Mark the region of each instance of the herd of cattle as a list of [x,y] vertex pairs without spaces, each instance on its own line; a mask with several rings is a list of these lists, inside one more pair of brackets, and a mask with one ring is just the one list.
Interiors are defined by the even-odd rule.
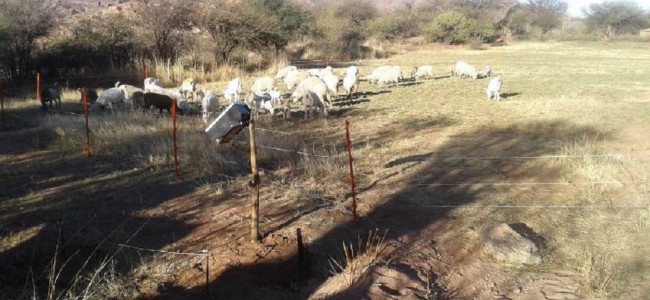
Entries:
[[[239,78],[232,79],[225,90],[220,94],[198,90],[194,79],[186,79],[179,89],[172,90],[164,88],[160,81],[151,77],[145,79],[143,88],[117,82],[114,87],[104,90],[99,94],[93,90],[86,91],[90,105],[90,113],[99,109],[109,109],[113,111],[114,106],[124,107],[128,106],[145,111],[153,107],[161,112],[166,109],[170,113],[175,99],[177,109],[182,113],[188,113],[196,109],[202,111],[203,121],[207,123],[220,109],[219,97],[233,103],[244,101],[252,110],[256,116],[261,112],[267,112],[273,115],[279,110],[288,118],[291,104],[300,104],[305,109],[305,118],[311,117],[313,111],[318,110],[326,116],[334,98],[339,96],[339,87],[343,88],[347,99],[353,97],[361,80],[379,86],[395,86],[404,80],[401,66],[382,66],[375,68],[368,76],[360,77],[358,66],[350,66],[336,74],[331,66],[320,69],[301,70],[294,66],[288,66],[278,71],[275,77],[261,77],[254,81],[249,92],[242,98],[243,84]],[[486,66],[480,75],[473,66],[465,62],[460,61],[450,68],[450,75],[475,79],[491,76],[492,71],[490,66]],[[60,110],[61,87],[57,84],[42,88],[40,96],[43,111],[48,109],[47,103],[52,109],[52,103]],[[425,65],[414,68],[411,74],[411,80],[434,79],[433,66]],[[500,100],[501,78],[497,76],[489,81],[486,91],[488,99]],[[291,94],[286,100],[280,91],[275,87],[282,83]]]

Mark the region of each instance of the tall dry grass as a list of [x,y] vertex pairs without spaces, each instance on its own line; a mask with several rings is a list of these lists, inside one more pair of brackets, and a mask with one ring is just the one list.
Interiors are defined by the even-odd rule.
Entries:
[[286,58],[270,59],[261,56],[251,52],[246,53],[235,53],[233,59],[224,63],[219,63],[214,60],[185,62],[185,60],[194,60],[189,58],[174,60],[167,60],[155,57],[151,59],[135,58],[133,64],[137,70],[141,70],[142,76],[147,75],[158,78],[162,82],[164,86],[179,86],[186,78],[192,78],[199,83],[205,83],[223,81],[227,81],[239,77],[244,77],[254,75],[264,75],[274,74],[277,70],[289,64]]
[[333,258],[329,261],[332,274],[340,274],[348,288],[352,287],[369,268],[381,262],[382,254],[386,249],[385,239],[387,231],[382,234],[377,229],[369,231],[366,238],[357,237],[356,245],[352,242],[347,243],[345,242],[342,243],[343,255],[344,258],[340,262]]
[[[149,113],[145,114],[139,111],[121,111],[114,114],[102,112],[89,116],[92,150],[95,155],[118,157],[140,161],[151,167],[166,169],[173,166],[172,118],[167,114]],[[338,181],[344,181],[347,173],[347,159],[344,153],[343,140],[311,140],[314,133],[307,128],[300,130],[296,128],[288,128],[286,133],[265,131],[264,127],[272,127],[274,121],[268,115],[257,121],[260,129],[256,131],[258,162],[264,169],[276,169],[287,168],[300,174],[325,180],[338,178]],[[220,175],[237,176],[248,173],[250,168],[248,128],[243,130],[230,145],[220,145],[208,139],[204,131],[205,125],[197,113],[187,115],[179,116],[177,124],[178,152],[181,171],[192,178]],[[43,118],[41,126],[50,129],[56,137],[52,147],[63,155],[78,154],[85,151],[85,125],[82,115],[56,114]]]

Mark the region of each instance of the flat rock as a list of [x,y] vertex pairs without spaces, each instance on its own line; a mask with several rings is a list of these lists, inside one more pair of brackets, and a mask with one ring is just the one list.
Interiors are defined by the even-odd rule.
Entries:
[[499,261],[515,264],[519,264],[536,265],[541,263],[541,256],[537,247],[534,242],[521,235],[507,224],[503,223],[486,228],[483,232],[481,236],[485,249]]

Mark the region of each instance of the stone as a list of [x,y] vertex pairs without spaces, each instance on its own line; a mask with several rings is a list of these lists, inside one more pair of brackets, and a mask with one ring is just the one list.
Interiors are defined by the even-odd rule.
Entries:
[[503,223],[488,227],[484,230],[481,237],[485,248],[493,257],[499,261],[515,264],[537,265],[541,263],[542,259],[538,248],[534,242],[521,235],[507,224]]

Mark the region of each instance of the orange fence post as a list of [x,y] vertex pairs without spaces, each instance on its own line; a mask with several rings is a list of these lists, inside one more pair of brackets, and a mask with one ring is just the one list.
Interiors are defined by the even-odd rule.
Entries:
[[357,221],[357,214],[356,207],[357,209],[356,200],[356,190],[355,192],[356,185],[354,175],[353,164],[353,160],[351,152],[351,143],[349,131],[349,124],[350,124],[348,120],[346,120],[345,123],[346,137],[346,141],[349,159],[350,180],[352,197],[352,202],[353,222],[356,223]]
[[180,174],[177,150],[178,152],[177,141],[177,126],[176,128],[177,112],[176,106],[177,100],[173,98],[171,112],[172,112],[173,128],[173,144],[174,166],[174,170],[175,176],[178,180],[179,179],[181,178]]
[[40,100],[40,72],[37,72],[36,77],[36,99],[39,100]]
[[146,64],[144,64],[144,74],[145,78],[149,78],[149,70]]
[[90,140],[89,119],[89,110],[88,105],[89,107],[88,98],[88,89],[84,87],[83,92],[83,101],[85,120],[86,131],[87,143],[87,156],[91,158],[91,146]]
[[5,114],[4,107],[3,88],[3,86],[0,82],[0,112],[2,120],[3,128],[4,130],[6,127]]

